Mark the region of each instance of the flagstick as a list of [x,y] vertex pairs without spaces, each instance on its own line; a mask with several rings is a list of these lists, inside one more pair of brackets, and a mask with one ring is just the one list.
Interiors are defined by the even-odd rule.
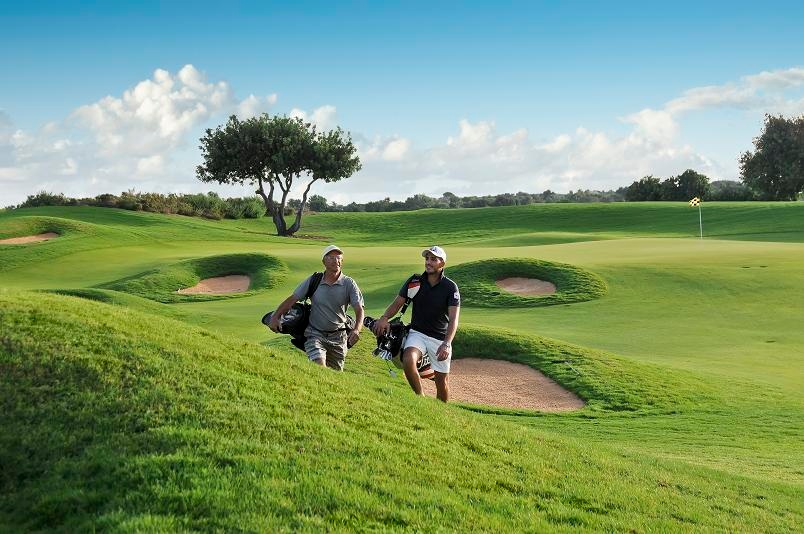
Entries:
[[703,239],[702,222],[701,206],[700,204],[698,205],[699,211],[699,219],[700,235],[700,239]]

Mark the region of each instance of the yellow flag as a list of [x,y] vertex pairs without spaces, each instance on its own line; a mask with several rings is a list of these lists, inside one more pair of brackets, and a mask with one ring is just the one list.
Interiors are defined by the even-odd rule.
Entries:
[[701,203],[701,199],[697,197],[693,197],[689,202],[690,206],[695,207],[697,206]]

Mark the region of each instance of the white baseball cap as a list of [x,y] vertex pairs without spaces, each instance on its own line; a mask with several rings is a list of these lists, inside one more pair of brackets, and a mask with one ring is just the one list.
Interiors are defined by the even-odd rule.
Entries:
[[336,251],[337,251],[343,254],[343,251],[338,246],[334,245],[330,245],[324,248],[322,255],[322,260],[329,252]]
[[424,258],[428,252],[437,257],[441,259],[445,262],[447,261],[447,256],[445,251],[440,247],[436,245],[431,246],[431,247],[424,249],[421,254]]

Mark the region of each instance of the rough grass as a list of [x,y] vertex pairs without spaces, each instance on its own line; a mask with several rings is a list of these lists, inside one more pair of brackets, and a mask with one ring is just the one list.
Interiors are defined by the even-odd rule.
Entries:
[[[164,267],[103,285],[102,288],[128,293],[163,303],[210,301],[250,296],[260,291],[274,287],[283,280],[288,270],[282,261],[271,255],[252,253],[254,254],[231,254],[193,259]],[[177,294],[177,290],[194,286],[202,279],[229,275],[248,275],[251,279],[248,291],[223,295],[201,294]]]
[[[411,396],[400,380],[392,383],[371,374],[371,359],[362,374],[340,374],[308,364],[299,353],[285,355],[165,319],[86,300],[34,293],[0,293],[0,424],[4,430],[0,435],[0,524],[12,530],[168,530],[266,531],[271,530],[584,530],[684,530],[775,531],[795,529],[802,519],[800,496],[795,490],[668,460],[657,461],[596,444],[590,445],[537,426],[512,423]],[[609,373],[596,387],[602,392],[621,370],[594,365],[586,369]],[[654,377],[637,369],[622,384]],[[476,332],[474,342],[485,345],[489,340]],[[567,421],[571,418],[551,417],[544,420]],[[697,389],[694,383],[679,393]]]
[[[448,275],[459,285],[463,304],[472,306],[493,307],[514,306],[518,307],[543,306],[580,302],[602,297],[606,292],[606,285],[603,279],[589,271],[573,265],[526,258],[499,258],[465,263],[449,268]],[[517,295],[501,289],[494,283],[498,280],[511,277],[533,278],[551,282],[556,286],[556,292],[548,295],[534,296]]]

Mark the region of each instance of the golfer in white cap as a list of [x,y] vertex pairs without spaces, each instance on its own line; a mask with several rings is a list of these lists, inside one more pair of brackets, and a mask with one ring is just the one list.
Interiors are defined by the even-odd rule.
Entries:
[[418,362],[425,356],[429,356],[431,367],[435,372],[435,379],[438,399],[447,403],[449,396],[448,377],[452,354],[452,343],[458,327],[459,320],[460,298],[459,290],[455,282],[443,275],[447,257],[446,253],[440,246],[434,245],[422,251],[422,255],[425,259],[425,272],[415,277],[410,277],[403,285],[395,299],[375,324],[374,331],[375,335],[382,335],[389,330],[389,321],[404,305],[408,296],[409,287],[418,279],[419,287],[412,299],[412,318],[402,357],[405,374],[410,385],[417,395],[422,395],[422,388],[417,366]]
[[[358,341],[363,324],[364,306],[362,294],[355,281],[342,273],[343,252],[337,245],[329,245],[323,249],[322,258],[324,269],[320,284],[310,298],[311,306],[309,325],[305,331],[306,340],[304,348],[310,360],[318,364],[342,371],[348,346],[352,346]],[[280,317],[290,309],[296,302],[304,299],[314,275],[311,275],[299,284],[291,295],[281,303],[273,315],[269,327],[276,332],[280,331]],[[355,326],[351,330],[347,326],[346,305],[351,305],[355,312]]]

